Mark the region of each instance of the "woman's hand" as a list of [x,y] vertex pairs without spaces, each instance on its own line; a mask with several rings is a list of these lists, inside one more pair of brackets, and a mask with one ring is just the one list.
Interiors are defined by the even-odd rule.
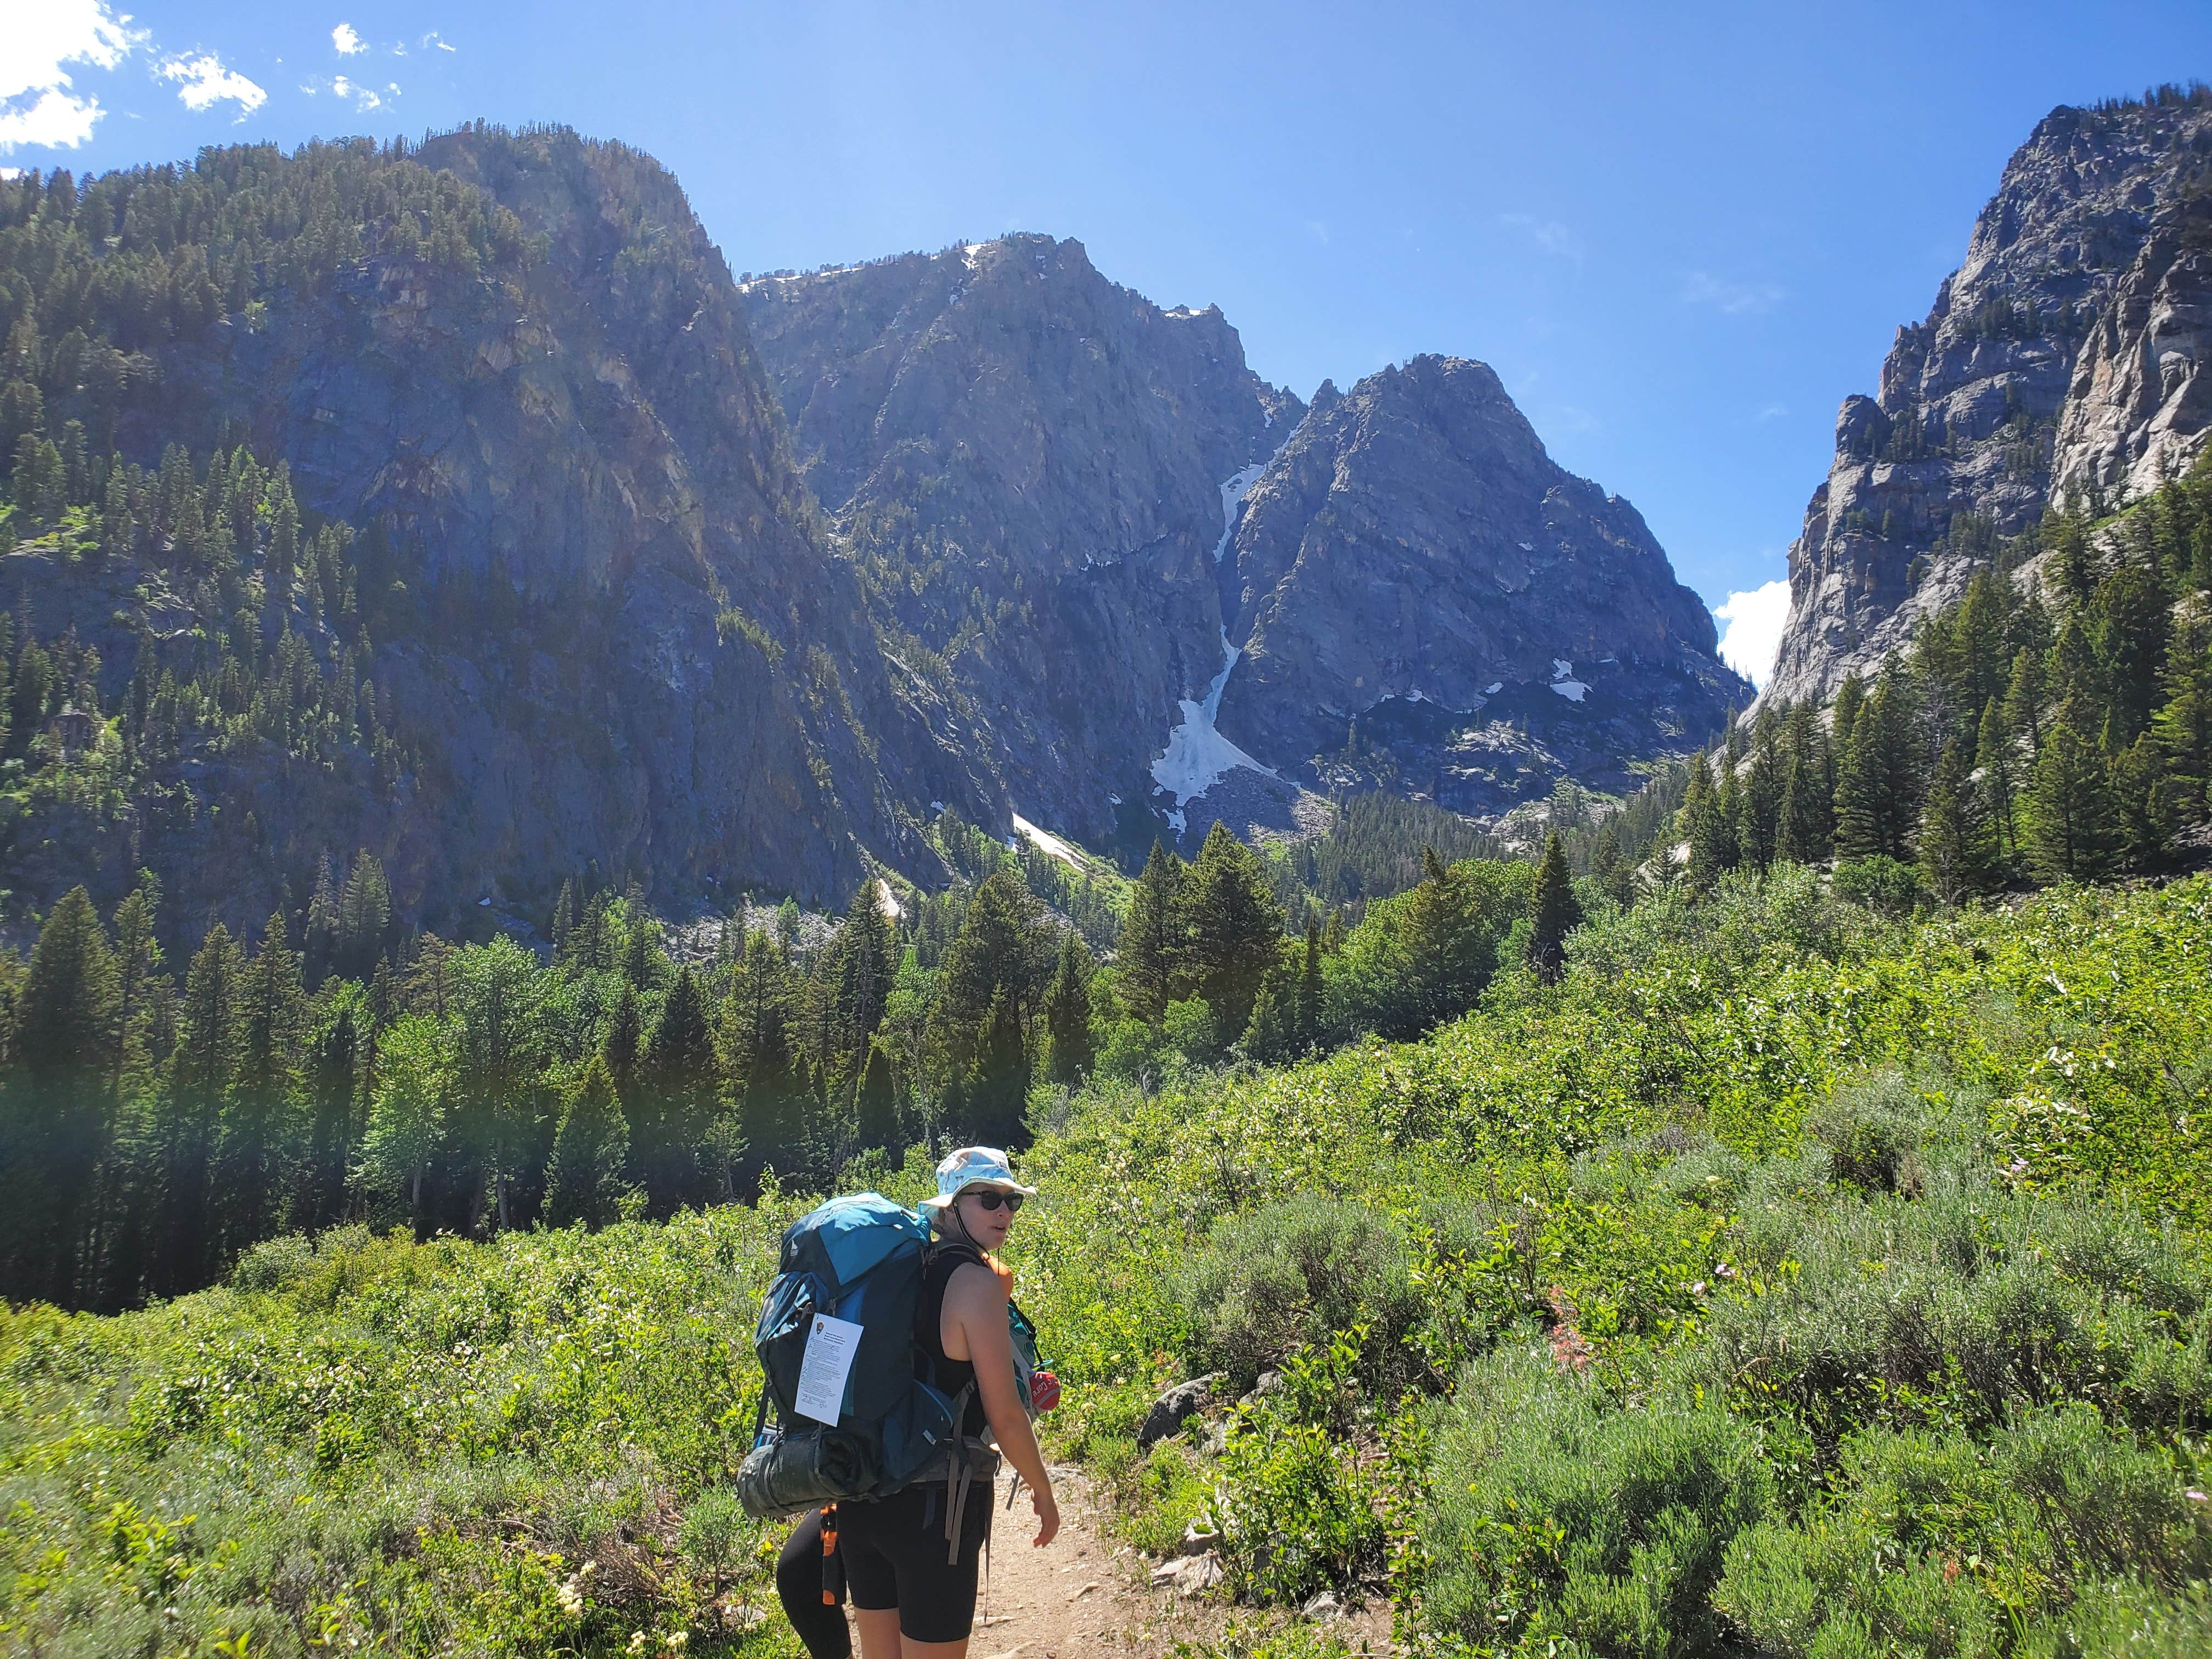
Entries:
[[1031,1504],[1039,1522],[1039,1530],[1032,1543],[1034,1547],[1042,1547],[1049,1544],[1059,1531],[1060,1519],[1054,1496],[1048,1487],[1032,1489]]

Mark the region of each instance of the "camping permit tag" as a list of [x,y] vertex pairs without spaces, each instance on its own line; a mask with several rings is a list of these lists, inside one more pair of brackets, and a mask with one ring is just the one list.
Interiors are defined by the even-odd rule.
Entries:
[[798,1413],[833,1427],[839,1420],[846,1382],[863,1330],[860,1325],[818,1314],[813,1319],[798,1382],[794,1401]]

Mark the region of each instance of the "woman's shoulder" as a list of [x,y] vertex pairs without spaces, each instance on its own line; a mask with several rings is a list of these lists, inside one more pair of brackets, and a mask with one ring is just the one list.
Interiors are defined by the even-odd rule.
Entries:
[[964,1255],[952,1268],[946,1282],[946,1299],[971,1304],[992,1303],[1002,1305],[1011,1297],[1012,1271],[988,1254]]

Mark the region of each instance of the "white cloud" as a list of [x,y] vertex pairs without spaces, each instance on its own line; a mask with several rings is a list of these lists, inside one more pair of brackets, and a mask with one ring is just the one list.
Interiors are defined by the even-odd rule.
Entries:
[[352,100],[359,110],[367,111],[380,107],[382,100],[375,91],[351,82],[342,75],[333,78],[330,88],[337,97]]
[[1762,689],[1769,678],[1787,618],[1790,599],[1790,585],[1786,579],[1777,579],[1753,590],[1732,592],[1724,604],[1714,610],[1715,618],[1727,625],[1718,645],[1722,659]]
[[445,41],[438,32],[433,31],[422,37],[418,44],[423,50],[433,48],[451,53],[456,50],[452,45]]
[[1568,227],[1555,220],[1540,220],[1525,214],[1500,215],[1498,222],[1504,227],[1523,233],[1542,251],[1581,265],[1585,255],[1585,247],[1580,237]]
[[1713,306],[1725,314],[1759,313],[1771,310],[1784,298],[1784,289],[1768,283],[1744,283],[1717,278],[1705,271],[1691,271],[1684,280],[1680,298],[1685,304]]
[[164,78],[179,82],[179,97],[187,108],[199,112],[222,100],[238,104],[240,122],[266,101],[266,94],[261,87],[234,70],[226,68],[216,54],[206,52],[191,56],[171,58],[161,64],[160,73]]
[[331,40],[334,47],[340,55],[358,55],[366,52],[368,48],[359,34],[349,23],[342,21],[331,30]]
[[0,40],[0,155],[22,146],[73,148],[87,142],[104,112],[96,98],[75,94],[68,64],[112,70],[149,38],[146,31],[131,27],[130,15],[112,13],[103,0],[43,0],[42,3],[17,9]]
[[1789,413],[1787,406],[1778,401],[1764,405],[1757,416],[1758,422],[1764,422],[1777,419],[1785,418]]

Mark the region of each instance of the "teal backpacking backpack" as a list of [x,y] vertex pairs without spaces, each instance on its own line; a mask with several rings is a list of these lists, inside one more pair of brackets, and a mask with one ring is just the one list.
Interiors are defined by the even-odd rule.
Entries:
[[[825,1503],[886,1497],[921,1480],[945,1480],[953,1492],[947,1520],[953,1521],[972,1480],[994,1478],[999,1456],[988,1443],[957,1434],[973,1383],[950,1399],[927,1379],[915,1328],[923,1268],[935,1251],[972,1248],[935,1243],[922,1217],[872,1192],[833,1199],[792,1224],[782,1239],[779,1273],[765,1296],[753,1343],[764,1376],[753,1446],[735,1477],[739,1503],[756,1519],[792,1515]],[[844,1361],[834,1424],[801,1408],[811,1380],[814,1411],[825,1413],[824,1374],[806,1377],[809,1349],[828,1341]],[[1010,1303],[1018,1389],[1026,1407],[1036,1359],[1033,1327]]]

